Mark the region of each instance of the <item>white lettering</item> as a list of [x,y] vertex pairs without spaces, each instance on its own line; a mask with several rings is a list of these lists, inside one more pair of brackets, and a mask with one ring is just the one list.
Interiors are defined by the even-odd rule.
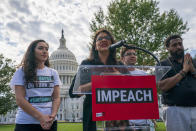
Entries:
[[152,90],[148,89],[128,89],[122,88],[124,89],[100,89],[96,91],[97,94],[96,98],[98,103],[102,102],[106,103],[104,102],[113,103],[135,103],[139,102],[137,103],[145,102],[143,103],[148,102],[153,102]]
[[111,102],[111,91],[110,89],[107,93],[107,95],[104,90],[101,91],[102,97],[102,102],[106,101],[107,102]]
[[97,93],[98,98],[98,102],[100,102],[100,90],[98,90]]
[[124,90],[122,90],[120,91],[121,99],[122,103],[123,102],[127,101],[126,96],[126,94],[124,94],[128,91]]
[[113,102],[115,102],[115,99],[119,97],[120,94],[118,90],[113,90],[112,92],[113,100],[112,98]]
[[137,101],[143,101],[143,98],[141,96],[139,99],[139,93],[142,94],[143,94],[141,90],[137,90],[136,93],[136,97]]
[[128,99],[128,101],[133,100],[131,101],[136,101],[132,91],[131,89],[129,92]]
[[149,89],[147,94],[146,90],[143,91],[144,95],[144,101],[147,101],[147,97],[148,97],[148,101],[152,101],[152,95],[150,90]]

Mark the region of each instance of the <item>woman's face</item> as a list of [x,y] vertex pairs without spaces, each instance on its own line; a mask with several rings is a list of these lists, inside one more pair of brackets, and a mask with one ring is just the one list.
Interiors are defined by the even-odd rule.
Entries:
[[112,44],[111,37],[107,34],[103,32],[104,33],[100,33],[97,37],[96,42],[96,48],[95,49],[99,52],[108,51],[110,45]]
[[35,48],[35,57],[37,62],[40,63],[45,62],[48,58],[48,44],[47,44],[44,42],[39,42]]

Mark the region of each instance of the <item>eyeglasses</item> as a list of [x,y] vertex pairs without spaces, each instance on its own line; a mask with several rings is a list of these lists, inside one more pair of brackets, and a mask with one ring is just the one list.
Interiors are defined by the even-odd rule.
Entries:
[[129,52],[131,53],[127,53],[123,56],[129,56],[133,55],[136,56],[136,53],[133,53]]
[[102,37],[97,38],[96,42],[97,41],[100,41],[104,39],[109,40],[111,40],[111,37],[109,36],[106,36]]

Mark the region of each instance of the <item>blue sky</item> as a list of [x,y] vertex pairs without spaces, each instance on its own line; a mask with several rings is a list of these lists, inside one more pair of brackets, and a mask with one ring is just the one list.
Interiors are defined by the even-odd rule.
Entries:
[[[88,46],[90,39],[89,23],[93,17],[93,14],[101,7],[106,10],[107,6],[111,0],[47,0],[1,0],[0,5],[0,53],[3,53],[3,55],[16,61],[17,64],[20,63],[26,49],[30,42],[36,39],[44,39],[49,43],[50,47],[49,51],[50,53],[57,49],[59,45],[59,39],[61,36],[61,29],[64,28],[64,33],[66,40],[66,45],[75,55],[79,64],[83,58],[84,59],[87,58],[89,53]],[[161,12],[166,11],[172,8],[175,9],[183,20],[188,22],[188,27],[191,29],[183,36],[185,48],[196,49],[196,8],[193,7],[196,5],[196,0],[159,0],[160,2],[159,6]]]

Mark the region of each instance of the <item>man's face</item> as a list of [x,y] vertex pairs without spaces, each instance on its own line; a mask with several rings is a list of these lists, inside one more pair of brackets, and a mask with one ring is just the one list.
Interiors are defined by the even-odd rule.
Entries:
[[170,43],[168,48],[167,46],[168,52],[169,50],[170,55],[176,59],[180,59],[183,58],[184,54],[184,49],[182,41],[180,38],[178,38],[170,40]]
[[126,65],[135,65],[137,61],[136,51],[132,49],[127,50],[124,54],[123,59],[122,57],[122,62]]

